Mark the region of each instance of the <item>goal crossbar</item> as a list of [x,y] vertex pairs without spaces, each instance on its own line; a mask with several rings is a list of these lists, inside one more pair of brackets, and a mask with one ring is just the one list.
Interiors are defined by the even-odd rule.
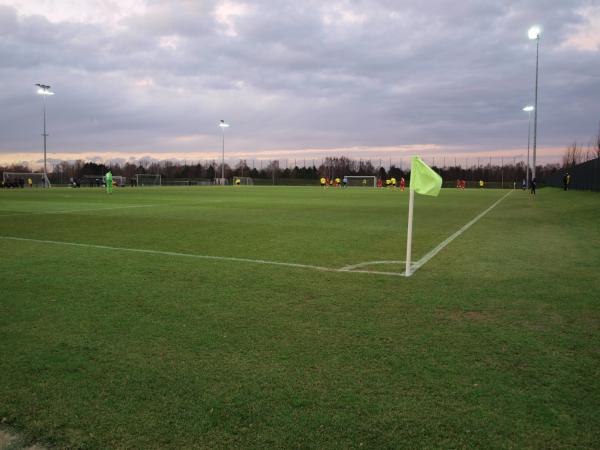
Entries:
[[250,177],[244,177],[240,176],[238,177],[233,177],[234,183],[235,184],[237,184],[238,179],[239,180],[241,185],[253,185],[254,183],[252,178]]
[[162,186],[162,178],[160,174],[136,174],[136,180],[137,186]]

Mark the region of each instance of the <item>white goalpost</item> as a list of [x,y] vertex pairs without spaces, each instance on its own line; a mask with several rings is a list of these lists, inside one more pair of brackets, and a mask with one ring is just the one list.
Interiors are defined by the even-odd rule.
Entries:
[[343,177],[348,180],[347,187],[371,187],[376,188],[377,184],[377,178],[374,176],[345,176]]
[[[50,181],[45,173],[9,172],[3,172],[3,185],[7,187],[19,187],[26,188],[30,187],[45,188],[51,187]],[[31,179],[31,185],[29,182]]]
[[137,186],[161,186],[161,174],[136,174],[136,180]]
[[[116,186],[120,187],[124,187],[126,184],[126,177],[122,176],[113,176],[113,183],[117,185]],[[107,177],[103,176],[103,181],[105,185],[106,182],[106,178]]]
[[241,185],[254,185],[253,179],[250,177],[243,177],[239,176],[241,177],[234,177],[233,180],[234,184],[238,184],[237,182],[238,180],[240,181],[239,184]]

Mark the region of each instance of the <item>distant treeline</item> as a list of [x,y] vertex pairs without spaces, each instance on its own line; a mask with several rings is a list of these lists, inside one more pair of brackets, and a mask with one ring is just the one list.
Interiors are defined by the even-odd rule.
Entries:
[[[298,166],[282,168],[278,160],[261,162],[261,167],[250,167],[245,159],[232,166],[225,164],[224,173],[226,178],[241,176],[269,180],[276,184],[278,180],[316,180],[322,177],[334,178],[346,175],[364,175],[375,176],[382,179],[391,178],[409,178],[410,171],[406,168],[398,167],[393,164],[389,167],[375,167],[371,161],[359,160],[343,157],[325,157],[319,165]],[[85,176],[101,176],[110,169],[114,175],[135,178],[136,174],[160,174],[164,180],[211,180],[221,176],[221,165],[219,161],[191,164],[169,161],[114,164],[78,161],[62,162],[53,166],[52,170],[48,175],[53,184],[64,184],[71,178],[79,179]],[[488,163],[488,164],[470,167],[453,166],[439,167],[434,164],[433,168],[447,181],[459,179],[470,180],[500,181],[520,183],[525,177],[526,165],[522,162],[502,165]],[[543,183],[545,179],[560,171],[561,167],[557,164],[537,165],[536,175],[539,182]],[[27,165],[12,165],[4,167],[0,166],[0,171],[21,172],[33,172]]]
[[[225,163],[223,172],[226,178],[237,176],[250,177],[259,180],[260,184],[306,184],[321,177],[335,178],[347,175],[362,175],[375,176],[381,179],[410,177],[408,168],[392,164],[391,159],[388,166],[374,165],[371,160],[355,159],[342,157],[326,157],[317,165],[313,158],[313,164],[295,164],[289,168],[287,161],[283,164],[278,160],[262,161],[241,159],[234,165]],[[48,176],[53,184],[62,184],[68,182],[70,178],[79,179],[85,176],[101,176],[110,168],[114,175],[135,178],[136,174],[160,174],[164,180],[187,180],[210,181],[221,176],[222,170],[221,163],[215,160],[188,164],[184,162],[166,160],[157,162],[143,159],[135,163],[128,162],[123,164],[86,162],[82,160],[72,161],[63,161],[54,165]],[[438,163],[442,160],[445,164],[437,165],[434,157],[426,160],[442,177],[448,183],[456,180],[519,183],[526,178],[526,163],[514,160],[505,164],[492,163],[491,157],[487,164],[479,164],[479,157],[477,165],[446,165],[445,158],[437,158]],[[600,124],[597,133],[586,145],[575,141],[566,148],[561,164],[536,165],[536,176],[538,183],[543,184],[547,181],[567,172],[577,165],[600,157]],[[0,172],[34,172],[25,164],[12,164],[4,167],[0,165]]]

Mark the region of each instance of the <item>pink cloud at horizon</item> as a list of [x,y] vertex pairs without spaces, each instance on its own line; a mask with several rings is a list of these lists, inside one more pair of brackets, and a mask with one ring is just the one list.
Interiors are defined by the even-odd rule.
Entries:
[[[351,147],[320,149],[282,150],[262,150],[250,152],[230,151],[225,153],[225,161],[229,164],[235,164],[241,159],[246,159],[251,166],[251,161],[262,161],[279,160],[288,165],[319,165],[324,158],[345,156],[354,159],[370,160],[375,165],[379,165],[379,159],[384,166],[406,164],[411,156],[418,155],[430,163],[450,165],[471,165],[476,164],[479,158],[481,165],[491,160],[493,164],[500,164],[503,160],[507,163],[514,161],[525,161],[528,148],[517,148],[486,150],[445,147],[433,144],[419,145],[392,146],[386,147]],[[135,163],[146,160],[153,161],[186,161],[192,163],[211,161],[220,161],[222,155],[220,151],[204,152],[118,152],[114,151],[104,152],[87,151],[75,153],[67,152],[51,152],[47,154],[48,165],[51,167],[61,161],[82,160],[86,162],[118,162],[122,164],[129,162]],[[0,153],[0,165],[22,164],[26,163],[34,169],[39,169],[44,164],[41,152]],[[564,147],[545,147],[537,149],[537,161],[542,164],[559,163],[565,151]]]

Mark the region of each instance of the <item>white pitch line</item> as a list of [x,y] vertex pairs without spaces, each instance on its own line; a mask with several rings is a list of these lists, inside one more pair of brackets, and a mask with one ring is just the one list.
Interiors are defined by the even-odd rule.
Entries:
[[413,274],[420,268],[440,252],[444,248],[449,244],[455,239],[461,235],[502,201],[509,195],[514,191],[511,190],[505,195],[494,203],[488,208],[446,239],[425,255],[413,265],[413,269],[410,274]]
[[34,239],[9,236],[0,236],[0,239],[25,242],[30,242],[42,244],[60,245],[84,248],[91,248],[105,250],[139,253],[191,258],[209,260],[228,261],[280,266],[317,270],[318,271],[342,273],[361,273],[377,275],[396,276],[405,276],[401,273],[366,271],[344,271],[339,269],[305,264],[243,258],[192,254],[157,250],[141,249],[81,243],[60,241]]
[[6,217],[26,215],[34,215],[57,214],[76,213],[81,212],[96,211],[113,210],[118,209],[139,208],[157,206],[155,205],[128,205],[126,206],[120,206],[104,208],[89,208],[73,210],[44,211],[29,211],[17,213],[7,214],[0,214],[0,217]]
[[405,272],[388,272],[380,271],[358,270],[348,270],[336,269],[337,272],[354,273],[358,273],[371,274],[382,275],[391,276],[406,277]]
[[[420,268],[440,252],[444,248],[455,239],[465,232],[469,228],[490,211],[509,195],[513,192],[511,190],[488,208],[458,230],[425,255],[419,260],[411,264],[411,276]],[[339,269],[340,271],[353,272],[357,272],[376,273],[392,275],[405,275],[405,273],[381,272],[362,270],[354,270],[356,269],[379,264],[404,264],[406,261],[396,260],[384,260],[380,261],[370,261],[352,265],[345,266]]]
[[339,269],[341,271],[351,271],[355,269],[372,265],[391,264],[403,264],[406,262],[403,260],[384,260],[380,261],[369,261],[357,264],[351,265],[346,266]]
[[[392,272],[361,270],[355,270],[369,265],[386,264],[402,264],[406,261],[396,260],[370,261],[342,267],[338,269],[304,264],[242,258],[181,253],[155,250],[128,248],[60,241],[44,240],[6,236],[0,236],[0,239],[48,244],[101,249],[105,250],[122,251],[170,256],[194,258],[199,259],[241,262],[309,269],[328,272],[345,273],[355,273],[402,277],[406,276],[404,272]],[[505,195],[441,243],[419,260],[412,264],[413,269],[411,275],[429,261],[451,242],[458,237],[512,193],[512,190]],[[110,208],[58,211],[38,214],[66,213],[84,211],[90,211],[157,206],[155,205],[134,205]],[[11,215],[0,215],[1,218]],[[37,214],[34,212],[26,214]]]

